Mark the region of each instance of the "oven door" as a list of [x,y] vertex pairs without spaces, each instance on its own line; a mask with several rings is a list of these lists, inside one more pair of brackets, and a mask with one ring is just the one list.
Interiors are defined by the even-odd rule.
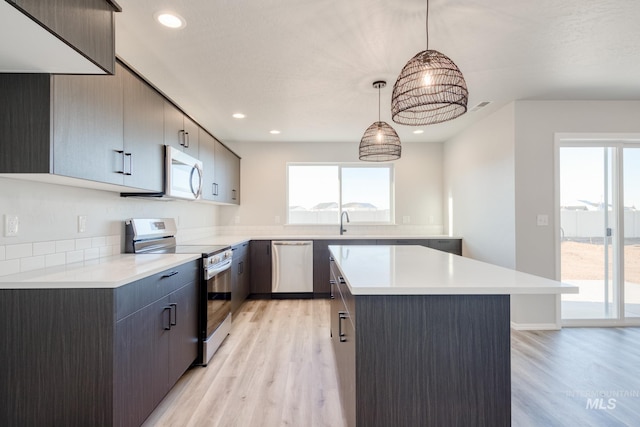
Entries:
[[231,299],[231,258],[222,263],[211,267],[205,270],[206,296],[206,333],[204,339],[206,340],[211,336],[230,313]]

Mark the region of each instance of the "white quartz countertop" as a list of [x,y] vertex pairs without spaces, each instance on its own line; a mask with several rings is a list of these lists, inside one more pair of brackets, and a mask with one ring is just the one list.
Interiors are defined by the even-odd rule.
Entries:
[[329,248],[350,290],[353,295],[407,295],[498,294],[544,294],[577,293],[578,287],[467,258],[420,246],[362,245],[331,245]]
[[115,288],[180,265],[187,262],[200,258],[200,254],[123,254],[114,256],[88,261],[49,268],[0,277],[0,289],[44,289],[77,288]]
[[227,245],[231,246],[252,240],[386,240],[392,239],[403,240],[440,239],[460,239],[462,237],[441,235],[356,235],[352,234],[336,235],[263,235],[259,236],[255,235],[218,235],[206,237],[185,241],[180,241],[179,244],[190,245]]

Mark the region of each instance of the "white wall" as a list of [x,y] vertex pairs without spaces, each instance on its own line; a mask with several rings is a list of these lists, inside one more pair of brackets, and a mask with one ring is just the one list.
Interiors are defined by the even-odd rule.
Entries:
[[[453,226],[453,234],[463,236],[463,255],[476,259],[509,268],[515,268],[515,250],[514,135],[514,111],[513,104],[509,104],[469,128],[444,144],[444,154],[445,198],[451,198]],[[449,203],[445,200],[447,212]]]
[[[145,199],[121,198],[118,193],[4,178],[0,178],[0,215],[2,222],[0,229],[4,231],[4,214],[19,215],[19,235],[14,237],[4,237],[4,232],[0,233],[0,276],[33,269],[79,261],[120,253],[123,247],[124,220],[133,217],[174,217],[179,219],[179,237],[202,232],[212,231],[217,222],[218,210],[225,208],[208,204],[183,201],[161,201]],[[79,215],[87,215],[87,229],[85,233],[78,233],[77,219]]]
[[[555,133],[640,133],[640,101],[517,101],[515,105],[515,177],[516,199],[515,207],[516,229],[516,270],[556,279],[556,262],[557,226],[555,222],[554,143]],[[523,296],[512,298],[512,320],[517,323],[546,324],[555,312],[556,299],[551,296]],[[536,226],[536,214],[548,214],[550,222],[548,227]]]
[[[338,233],[337,226],[304,227],[283,225],[286,220],[286,162],[360,162],[357,157],[358,143],[331,143],[242,142],[228,145],[241,157],[241,206],[226,208],[220,212],[220,225],[244,230],[250,228],[253,235],[262,231],[291,234],[308,233]],[[443,229],[442,180],[442,143],[404,143],[401,159],[394,162],[395,176],[396,221],[401,224],[403,216],[410,216],[410,224],[388,227],[360,227],[350,226],[348,234],[371,233],[418,232],[434,234],[441,234]],[[278,216],[280,223],[275,222]]]
[[[554,139],[555,133],[640,133],[640,101],[520,101],[515,104],[516,135],[515,140],[516,201],[516,266],[518,270],[556,279],[556,266],[555,247],[556,243],[555,204],[554,161],[555,157]],[[548,227],[536,227],[536,217],[538,213],[549,214],[550,223]]]

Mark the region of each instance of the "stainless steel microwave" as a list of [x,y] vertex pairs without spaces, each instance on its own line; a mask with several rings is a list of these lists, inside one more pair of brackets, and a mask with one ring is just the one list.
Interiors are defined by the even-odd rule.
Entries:
[[166,145],[165,163],[165,197],[192,200],[200,199],[202,194],[203,176],[203,165],[201,161],[190,156],[172,146]]

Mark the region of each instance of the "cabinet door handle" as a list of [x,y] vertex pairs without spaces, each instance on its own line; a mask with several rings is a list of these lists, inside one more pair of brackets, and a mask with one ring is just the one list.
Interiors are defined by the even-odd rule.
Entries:
[[124,175],[126,175],[131,176],[133,172],[132,166],[133,168],[132,161],[132,153],[124,153],[124,157],[129,159],[129,169],[128,173],[124,168],[124,158],[123,161],[123,170],[125,170]]
[[217,183],[213,183],[213,194],[214,196],[218,196],[219,195],[218,190],[218,185]]
[[347,313],[343,311],[338,312],[339,318],[339,325],[338,323],[339,329],[339,341],[342,342],[346,342],[347,340],[345,334],[342,330],[342,320],[346,319],[347,317]]
[[232,200],[236,200],[237,197],[236,194],[237,193],[235,189],[233,189],[232,192]]
[[171,315],[172,307],[170,306],[165,306],[163,309],[163,317],[164,319],[164,314],[168,309],[169,311],[169,321],[167,325],[168,326],[164,326],[164,330],[171,330],[171,325],[172,327],[171,320]]
[[178,134],[179,145],[183,146],[184,148],[186,141],[185,131],[184,130],[180,130]]
[[176,271],[173,271],[169,273],[163,275],[162,278],[166,278],[171,277],[178,274],[180,272]]
[[184,132],[185,138],[185,142],[184,146],[185,148],[189,148],[190,146],[190,139],[189,132]]
[[177,304],[175,303],[170,303],[169,305],[172,310],[171,311],[172,315],[173,313],[173,317],[170,316],[170,326],[176,326],[177,324]]
[[119,154],[120,160],[122,161],[122,165],[120,170],[116,170],[115,172],[121,174],[125,174],[125,160],[124,151],[122,150],[114,150],[114,152]]

